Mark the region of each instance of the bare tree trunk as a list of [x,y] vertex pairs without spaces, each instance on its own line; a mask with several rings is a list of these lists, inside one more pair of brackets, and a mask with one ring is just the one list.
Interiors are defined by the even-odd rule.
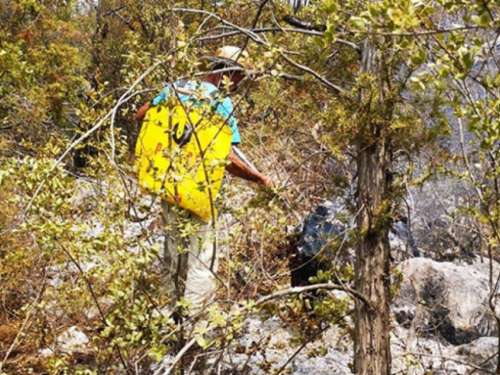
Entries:
[[391,206],[389,196],[391,184],[391,152],[388,130],[393,106],[384,96],[382,65],[367,41],[364,47],[362,72],[374,79],[380,87],[362,91],[360,99],[362,109],[365,114],[360,121],[363,132],[358,143],[357,167],[358,171],[358,200],[359,214],[357,220],[358,239],[356,255],[355,278],[356,291],[368,299],[370,306],[358,300],[356,304],[354,357],[355,373],[359,375],[389,375],[391,370],[389,291],[390,281],[390,263],[388,233],[390,222],[389,218]]

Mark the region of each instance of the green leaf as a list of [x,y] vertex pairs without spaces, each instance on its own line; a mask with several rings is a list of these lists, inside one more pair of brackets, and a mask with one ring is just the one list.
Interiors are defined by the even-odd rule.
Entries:
[[369,13],[373,20],[374,19],[378,16],[379,13],[378,8],[373,4],[368,4],[368,9]]
[[485,150],[490,150],[492,149],[492,145],[491,140],[490,138],[485,138],[481,141],[480,146],[481,148]]
[[313,40],[316,45],[318,45],[318,47],[322,49],[326,47],[325,41],[324,38],[318,37],[314,37]]
[[488,13],[486,12],[483,13],[483,14],[479,16],[477,15],[471,17],[471,20],[476,26],[484,28],[488,27],[490,22],[491,22],[491,19]]
[[356,29],[360,31],[362,31],[366,29],[367,21],[363,18],[354,16],[349,19],[349,24],[350,24]]
[[328,45],[332,44],[334,39],[333,34],[332,32],[328,31],[326,31],[325,34],[326,45]]
[[336,13],[338,9],[337,7],[337,3],[333,0],[325,0],[323,4],[323,8],[326,12],[331,14]]
[[444,91],[447,87],[445,81],[439,79],[434,81],[435,88],[441,91]]
[[205,338],[201,335],[200,335],[196,337],[196,342],[201,348],[205,350],[206,349],[213,343],[213,341]]
[[424,49],[420,49],[416,54],[411,57],[411,62],[416,65],[418,65],[422,64],[427,61],[427,53]]
[[472,68],[474,64],[474,59],[471,53],[469,51],[462,56],[462,61],[464,65],[468,70],[472,69]]
[[438,72],[439,76],[443,78],[447,78],[449,76],[450,72],[450,67],[445,65],[446,66],[441,66],[438,70]]

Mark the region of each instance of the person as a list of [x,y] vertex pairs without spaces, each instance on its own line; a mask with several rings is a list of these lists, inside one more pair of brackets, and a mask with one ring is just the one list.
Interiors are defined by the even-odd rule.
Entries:
[[[164,263],[164,292],[171,296],[170,304],[165,311],[169,315],[174,311],[179,318],[179,311],[175,310],[175,304],[183,297],[190,308],[191,314],[201,311],[210,303],[216,290],[217,250],[217,229],[215,220],[211,222],[206,222],[189,211],[175,207],[162,199],[162,215],[165,228]],[[210,104],[215,107],[215,112],[223,118],[232,130],[232,147],[229,154],[226,169],[232,175],[250,181],[259,183],[267,187],[274,187],[274,182],[272,178],[255,170],[239,151],[232,148],[241,143],[237,120],[233,115],[233,104],[229,95],[235,92],[243,80],[247,77],[251,67],[248,61],[248,54],[236,46],[224,46],[216,51],[215,55],[209,58],[211,70],[201,82],[194,80],[181,80],[174,82],[173,86],[177,91],[178,98],[184,103],[192,98],[187,92],[221,92],[222,98]],[[149,108],[168,98],[172,95],[171,89],[168,85],[152,102],[145,103],[138,111],[136,117],[139,122],[143,120]],[[224,82],[229,82],[229,87],[224,87]],[[186,228],[191,229],[186,234]]]

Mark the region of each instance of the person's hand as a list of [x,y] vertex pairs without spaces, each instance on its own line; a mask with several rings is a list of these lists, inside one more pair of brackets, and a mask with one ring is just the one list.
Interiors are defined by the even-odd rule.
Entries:
[[266,187],[273,188],[276,186],[276,182],[269,176],[265,175],[261,175],[261,183]]

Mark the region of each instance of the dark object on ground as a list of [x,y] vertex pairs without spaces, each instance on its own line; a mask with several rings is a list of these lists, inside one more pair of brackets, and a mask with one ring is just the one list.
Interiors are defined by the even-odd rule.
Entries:
[[348,226],[341,219],[342,215],[346,216],[346,209],[342,204],[326,201],[318,206],[308,217],[303,224],[303,225],[295,230],[295,236],[290,240],[291,254],[289,265],[291,272],[291,278],[292,286],[301,286],[310,284],[309,278],[317,275],[319,269],[326,270],[330,269],[330,265],[338,252],[339,244],[345,238]]
[[313,22],[302,20],[294,16],[289,15],[285,15],[283,18],[284,21],[290,25],[298,28],[313,31],[317,31],[322,32],[326,31],[326,25],[316,24],[311,23]]
[[[295,229],[289,238],[290,248],[290,254],[289,267],[291,271],[291,286],[300,286],[309,285],[311,277],[317,276],[319,270],[333,272],[333,282],[340,281],[342,271],[338,272],[334,268],[339,266],[341,270],[348,264],[354,265],[354,238],[350,229],[354,229],[353,219],[342,200],[333,201],[326,201],[317,206],[315,210],[308,216],[302,225]],[[391,257],[398,262],[413,257],[419,257],[420,253],[410,232],[406,217],[396,218],[392,224],[389,236],[391,248]]]

